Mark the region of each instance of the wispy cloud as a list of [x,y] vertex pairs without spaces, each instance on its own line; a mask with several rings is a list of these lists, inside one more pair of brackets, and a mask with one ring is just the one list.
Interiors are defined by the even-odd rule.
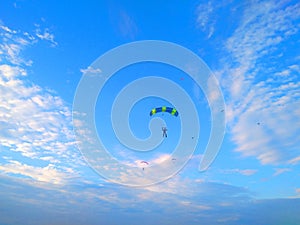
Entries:
[[229,170],[224,170],[223,173],[234,174],[238,174],[246,176],[250,176],[256,174],[258,171],[254,169],[227,169]]
[[215,23],[216,21],[214,13],[215,10],[214,5],[211,1],[208,1],[208,3],[202,4],[200,4],[197,8],[197,25],[202,31],[207,32],[207,37],[209,38],[213,35],[214,31],[215,27],[214,29]]
[[94,68],[90,66],[85,69],[80,69],[80,73],[81,72],[88,75],[93,75],[91,74],[95,75],[98,75],[102,72],[101,69],[97,68]]
[[299,161],[300,163],[300,156],[296,156],[298,157],[295,157],[290,160],[289,159],[289,163],[293,165],[298,163]]
[[[30,218],[34,224],[39,224],[41,218],[55,218],[51,221],[57,224],[67,221],[73,224],[79,223],[98,224],[100,217],[115,224],[120,223],[120,219],[124,218],[123,224],[140,224],[141,219],[139,215],[145,216],[145,214],[150,215],[145,223],[149,225],[161,223],[166,224],[175,224],[180,222],[180,224],[212,224],[217,221],[221,224],[253,224],[259,220],[263,220],[264,224],[272,224],[280,218],[287,218],[288,215],[295,215],[294,221],[298,219],[296,211],[299,204],[299,199],[275,200],[262,200],[258,201],[252,198],[246,189],[229,185],[209,182],[195,182],[189,179],[183,180],[179,177],[177,181],[172,180],[147,188],[129,188],[107,183],[100,185],[84,183],[74,183],[63,188],[49,188],[49,185],[43,185],[43,182],[25,182],[1,176],[1,180],[0,187],[2,191],[0,194],[0,200],[6,203],[6,212],[9,210],[14,210],[15,219],[20,220],[28,219],[27,210],[31,211]],[[1,219],[9,224],[12,224],[13,219],[4,214]],[[255,218],[248,212],[258,210],[257,216]],[[283,206],[291,210],[285,212],[281,211]],[[15,210],[16,203],[21,210]],[[74,217],[80,212],[80,218]],[[91,205],[93,205],[93,210],[89,210]],[[270,210],[270,205],[276,206]],[[129,216],[132,220],[126,220]],[[116,219],[116,213],[119,217]],[[13,194],[7,195],[12,192],[13,190]],[[25,197],[23,193],[27,193]],[[265,216],[268,215],[267,220]]]
[[[212,39],[215,33],[219,33],[222,32],[222,36],[227,34],[231,27],[234,26],[235,22],[232,18],[233,18],[231,14],[236,12],[236,5],[234,6],[231,4],[235,1],[228,0],[230,1],[219,1],[212,0],[208,1],[201,1],[199,5],[197,6],[196,11],[196,25],[205,35],[207,39]],[[224,22],[227,25],[224,28]]]
[[31,65],[32,61],[20,57],[20,54],[23,49],[31,43],[28,39],[27,37],[27,33],[23,33],[19,31],[11,29],[5,26],[0,24],[0,37],[1,41],[0,46],[0,51],[1,55],[0,62],[3,63],[8,63],[6,62],[12,63],[18,65],[24,64],[27,65]]
[[289,168],[275,168],[275,174],[274,172],[273,176],[277,176],[284,173],[289,172],[292,170]]
[[55,41],[55,37],[53,33],[52,34],[49,28],[41,28],[41,26],[37,24],[36,23],[36,28],[35,33],[36,37],[40,39],[40,40],[44,40],[49,42],[53,48],[54,47],[58,45],[59,44]]
[[[5,202],[6,212],[14,209],[14,218],[9,217],[5,214],[1,216],[1,221],[7,221],[8,224],[12,224],[14,220],[28,219],[34,224],[40,224],[40,218],[52,218],[51,222],[58,224],[66,222],[73,224],[99,224],[99,217],[116,225],[122,220],[122,224],[140,224],[145,214],[150,215],[144,223],[148,225],[153,224],[177,224],[180,219],[180,224],[199,224],[199,222],[206,224],[212,224],[212,221],[220,220],[225,217],[230,218],[236,216],[240,217],[242,213],[236,207],[241,207],[248,203],[247,197],[240,196],[247,193],[242,189],[227,185],[199,183],[189,190],[187,189],[179,195],[168,192],[154,192],[150,190],[126,188],[112,184],[105,184],[101,186],[76,183],[72,185],[65,186],[64,189],[58,188],[49,188],[45,185],[29,182],[20,182],[20,180],[11,179],[1,176],[1,180],[0,187],[2,191],[0,194],[0,200]],[[223,209],[227,210],[224,215],[219,213]],[[27,210],[31,211],[30,218],[26,214]],[[16,203],[21,210],[15,210]],[[77,219],[76,215],[80,212],[81,217]],[[91,205],[93,205],[93,211],[89,210]],[[7,192],[11,193],[12,189],[14,194],[8,195]],[[214,191],[208,193],[206,189]],[[225,198],[220,197],[225,194]],[[225,203],[230,201],[230,205]],[[127,220],[129,216],[132,220]],[[159,186],[163,188],[164,184]],[[25,197],[23,193],[27,193]]]
[[[15,31],[2,25],[0,35],[1,40],[0,49],[2,53],[0,56],[0,120],[1,127],[0,136],[0,145],[2,149],[1,156],[5,163],[0,168],[1,172],[18,175],[23,175],[39,181],[46,181],[54,183],[62,183],[63,177],[76,173],[72,168],[77,167],[74,165],[82,165],[82,159],[76,147],[72,132],[71,115],[70,109],[64,101],[59,97],[37,85],[33,84],[26,79],[28,66],[31,64],[22,58],[21,50],[30,45],[33,45],[36,41],[30,34],[19,31]],[[30,164],[19,163],[20,159],[31,160]],[[11,157],[6,157],[8,153]],[[15,154],[9,154],[11,152]]]
[[35,157],[39,157],[47,151],[50,154],[55,153],[67,158],[73,158],[71,152],[65,151],[74,145],[71,129],[71,114],[68,108],[64,104],[63,100],[46,92],[39,86],[29,84],[19,76],[20,72],[25,73],[23,69],[3,64],[0,68],[0,84],[1,100],[0,115],[3,127],[6,127],[1,133],[1,144],[12,150],[20,152],[25,156]]
[[[299,33],[299,25],[298,21],[300,17],[300,4],[281,1],[275,3],[271,1],[254,1],[248,3],[238,10],[244,13],[232,35],[224,41],[224,53],[228,56],[221,58],[222,69],[218,72],[227,102],[226,115],[232,138],[236,146],[236,151],[247,157],[255,157],[263,164],[269,164],[297,162],[299,154],[300,130],[299,108],[300,100],[299,92],[300,88],[299,75],[299,62],[297,54],[292,49],[299,48],[299,43],[295,39]],[[283,54],[288,56],[285,61],[280,60]],[[291,56],[289,51],[294,52]]]
[[117,30],[116,31],[118,34],[124,38],[126,38],[132,40],[135,38],[138,32],[138,28],[136,23],[133,17],[123,8],[122,7],[115,4],[110,8],[110,18],[113,25]]
[[135,22],[131,16],[126,12],[125,11],[121,11],[120,14],[119,27],[120,33],[121,31],[122,36],[132,39],[136,36],[137,32],[137,27]]
[[20,176],[20,175],[31,178],[34,180],[44,182],[60,185],[65,184],[67,180],[72,176],[69,175],[75,172],[71,169],[67,169],[65,170],[56,168],[54,164],[48,164],[47,166],[43,167],[27,165],[17,161],[11,160],[6,164],[2,165],[0,165],[0,171],[6,174],[14,174]]
[[0,46],[0,52],[1,54],[0,63],[11,63],[17,65],[22,65],[29,66],[33,64],[32,60],[22,57],[22,51],[27,47],[36,43],[40,40],[46,41],[50,43],[53,48],[59,44],[55,40],[54,34],[50,32],[50,28],[45,28],[40,25],[35,25],[36,27],[35,31],[31,33],[26,31],[15,30],[4,25],[0,22],[0,37],[1,41]]

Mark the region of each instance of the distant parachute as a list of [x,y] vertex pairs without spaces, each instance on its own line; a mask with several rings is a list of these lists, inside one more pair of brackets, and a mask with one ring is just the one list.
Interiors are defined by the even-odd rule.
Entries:
[[153,108],[150,112],[150,116],[151,116],[157,113],[162,112],[167,112],[177,117],[179,113],[178,112],[175,108],[163,106],[164,107]]
[[141,161],[140,163],[144,165],[148,165],[150,164],[146,161]]
[[150,164],[146,161],[141,161],[140,163],[142,166],[143,171],[145,168],[143,167],[146,167]]

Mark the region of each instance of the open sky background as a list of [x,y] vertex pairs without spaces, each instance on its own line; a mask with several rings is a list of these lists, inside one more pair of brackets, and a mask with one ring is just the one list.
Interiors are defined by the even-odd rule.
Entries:
[[[176,1],[77,1],[1,0],[0,5],[0,225],[31,224],[45,225],[122,224],[127,225],[142,224],[300,224],[300,54],[300,2],[287,0],[271,1]],[[172,80],[182,86],[195,101],[201,124],[199,144],[192,158],[183,170],[166,182],[143,188],[131,188],[108,182],[87,165],[76,145],[73,133],[72,116],[72,103],[77,86],[83,73],[93,61],[110,49],[129,42],[149,39],[169,41],[182,45],[201,57],[217,77],[226,103],[226,134],[219,155],[207,171],[200,173],[198,167],[209,136],[210,119],[208,105],[200,89],[184,74],[176,73],[170,68],[162,68],[158,65],[141,65],[122,71],[133,76],[116,76],[107,88],[97,110],[109,103],[109,99],[121,84],[130,82],[134,76],[146,76],[149,71]],[[122,147],[115,140],[111,129],[107,129],[104,138],[115,156],[129,163],[137,162],[141,157]],[[154,102],[146,100],[133,111],[134,120],[140,120],[141,127],[132,122],[133,129],[142,137],[148,136],[144,124],[143,103],[150,107]],[[166,158],[171,152],[169,148],[145,156],[149,162]],[[170,127],[168,141],[171,147],[176,140],[178,125],[172,123],[173,118],[167,118]],[[98,118],[100,126],[110,112],[105,107],[105,113]],[[164,102],[158,99],[155,105]]]

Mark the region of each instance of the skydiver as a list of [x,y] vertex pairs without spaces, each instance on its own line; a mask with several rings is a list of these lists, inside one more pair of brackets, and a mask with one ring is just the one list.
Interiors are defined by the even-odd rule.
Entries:
[[[147,166],[149,165],[149,163],[145,161],[141,161],[140,163],[144,165],[148,165]],[[143,165],[142,169],[144,172],[145,168],[145,167]]]
[[163,137],[167,137],[167,128],[166,127],[162,127],[163,135]]

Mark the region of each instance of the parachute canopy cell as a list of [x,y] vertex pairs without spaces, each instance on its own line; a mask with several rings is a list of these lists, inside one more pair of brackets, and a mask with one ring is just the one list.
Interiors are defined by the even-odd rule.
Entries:
[[167,112],[177,117],[178,116],[178,112],[175,108],[163,106],[164,107],[160,107],[154,108],[150,111],[150,116],[151,116],[157,113],[163,112]]

